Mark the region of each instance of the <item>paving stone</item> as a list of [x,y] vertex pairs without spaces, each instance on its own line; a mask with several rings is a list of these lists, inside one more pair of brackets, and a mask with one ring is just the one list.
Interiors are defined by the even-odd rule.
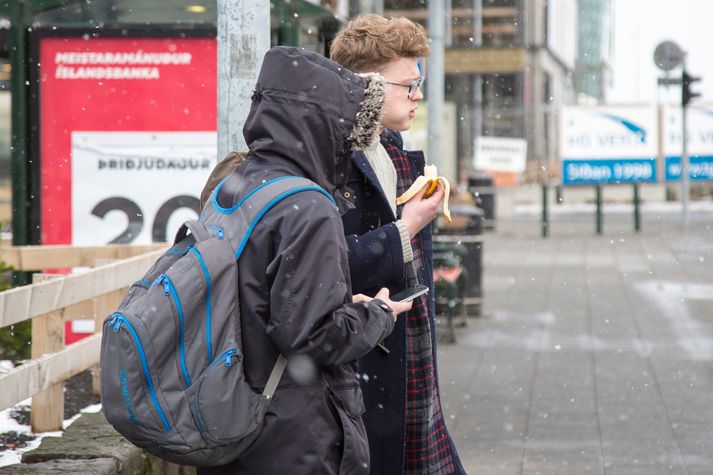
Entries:
[[617,466],[624,465],[631,466],[638,465],[668,467],[681,465],[684,461],[677,443],[671,438],[667,437],[657,438],[642,438],[640,433],[638,437],[607,439],[603,439],[603,453],[605,465]]
[[114,475],[119,473],[119,464],[117,460],[112,458],[100,458],[102,459],[83,460],[62,459],[30,464],[26,463],[0,467],[0,474],[25,475],[71,474],[82,475]]
[[108,423],[101,412],[89,414],[84,414],[71,425],[64,433],[62,437],[45,437],[38,448],[23,454],[22,460],[23,464],[30,464],[68,458],[79,459],[113,458],[120,462],[123,474],[145,473],[146,467],[146,457],[141,450],[132,445],[117,433]]
[[571,456],[564,454],[560,457],[555,457],[555,460],[548,456],[539,454],[533,454],[526,457],[522,471],[522,475],[570,475],[574,474],[581,475],[601,475],[601,462],[598,460],[578,460],[576,456]]

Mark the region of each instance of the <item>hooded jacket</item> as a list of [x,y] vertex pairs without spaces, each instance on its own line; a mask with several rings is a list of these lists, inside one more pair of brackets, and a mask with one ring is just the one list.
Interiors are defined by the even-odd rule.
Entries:
[[346,182],[350,172],[350,151],[366,146],[374,138],[383,99],[383,79],[360,77],[319,55],[291,47],[273,47],[265,56],[243,133],[251,153],[225,183],[217,199],[221,207],[230,207],[263,182],[280,176],[293,175],[309,178],[333,195],[340,208],[317,192],[301,192],[286,198],[269,211],[255,228],[241,257],[239,268],[239,293],[246,377],[256,391],[261,391],[280,352],[290,361],[272,400],[260,435],[245,455],[228,466],[199,470],[199,473],[292,474],[368,474],[369,468],[368,442],[361,418],[364,406],[356,371],[356,361],[392,331],[394,324],[391,312],[378,299],[367,303],[353,303],[346,244],[340,213],[351,206]]

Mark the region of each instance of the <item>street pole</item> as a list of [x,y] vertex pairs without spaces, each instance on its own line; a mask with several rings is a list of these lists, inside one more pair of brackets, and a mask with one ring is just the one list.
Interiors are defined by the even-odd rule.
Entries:
[[427,160],[442,170],[443,166],[442,147],[442,132],[444,89],[444,57],[445,53],[444,38],[445,10],[443,1],[428,1],[428,31],[430,39],[430,46],[431,52],[428,63],[427,97],[428,103],[428,150]]
[[543,181],[541,186],[542,192],[542,214],[541,219],[542,223],[542,237],[545,238],[549,235],[549,224],[548,201],[548,185],[546,181]]
[[[482,76],[476,73],[473,77],[474,102],[473,129],[475,139],[482,135]],[[475,48],[480,48],[482,45],[482,0],[474,0],[473,17],[473,43]]]
[[384,14],[384,0],[375,0],[374,3],[374,14],[383,16]]
[[[682,221],[683,229],[687,230],[689,226],[689,214],[688,210],[689,194],[689,161],[688,150],[687,117],[688,106],[685,100],[682,106],[682,142],[681,167],[681,191],[682,195],[681,199],[682,207]],[[686,71],[686,57],[684,54],[682,62],[682,69],[685,74]]]
[[218,158],[222,159],[231,151],[248,151],[242,131],[251,103],[251,98],[264,55],[270,47],[270,3],[263,0],[218,0],[218,79],[217,96],[218,108],[217,112]]
[[26,66],[27,52],[27,27],[30,21],[30,8],[23,0],[10,6],[16,8],[11,17],[10,41],[11,75],[11,148],[12,202],[13,245],[25,245],[30,244],[30,217],[28,160],[30,151],[29,140],[28,98],[29,94],[28,76]]

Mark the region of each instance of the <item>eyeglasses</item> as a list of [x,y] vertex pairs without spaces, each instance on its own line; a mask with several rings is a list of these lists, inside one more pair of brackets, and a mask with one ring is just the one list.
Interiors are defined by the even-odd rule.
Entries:
[[424,77],[420,77],[412,81],[407,84],[403,84],[390,82],[387,81],[386,84],[394,85],[408,88],[408,93],[407,95],[408,99],[411,99],[413,95],[420,88],[423,83],[425,79]]

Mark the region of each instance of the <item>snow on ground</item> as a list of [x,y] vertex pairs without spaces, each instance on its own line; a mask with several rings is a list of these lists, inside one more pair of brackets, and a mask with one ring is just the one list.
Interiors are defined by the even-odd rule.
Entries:
[[[29,425],[21,424],[11,417],[11,414],[19,410],[28,410],[31,406],[31,399],[26,399],[12,407],[0,412],[0,435],[12,432],[19,434],[25,434],[35,436],[34,440],[28,441],[26,446],[19,448],[0,450],[0,467],[19,463],[23,453],[32,450],[40,445],[42,438],[49,436],[61,436],[63,431],[57,431],[33,434]],[[12,362],[5,360],[0,360],[0,374],[4,373],[13,368]],[[95,404],[82,409],[80,413],[91,413],[101,411],[101,404]],[[63,421],[63,428],[66,429],[81,415],[79,413],[71,418]]]
[[[39,446],[42,438],[46,436],[61,436],[61,432],[46,432],[48,433],[32,434],[36,436],[35,440],[28,441],[26,446],[19,448],[3,450],[0,454],[0,467],[19,463],[21,458],[22,453],[29,451]],[[20,424],[13,419],[10,415],[13,411],[18,409],[22,406],[30,407],[31,402],[30,398],[12,407],[0,412],[0,433],[15,432],[19,434],[31,434],[30,426]]]
[[14,367],[13,363],[9,360],[0,360],[0,374],[7,372]]
[[0,433],[8,432],[12,431],[20,433],[29,433],[29,426],[24,425],[20,424],[10,417],[10,413],[21,406],[25,406],[29,407],[30,403],[29,398],[17,405],[0,412]]
[[[17,423],[9,414],[13,411],[25,405],[28,409],[31,405],[31,399],[28,399],[12,407],[0,412],[0,434],[14,431],[20,434],[31,434],[37,438],[28,442],[25,447],[0,451],[0,467],[13,464],[20,463],[22,454],[39,446],[41,442],[42,438],[49,436],[62,437],[63,431],[56,431],[34,434],[32,434],[30,426]],[[95,404],[87,407],[81,410],[81,413],[93,413],[101,410],[101,404]],[[75,420],[79,418],[80,414],[77,414],[71,418],[63,421],[63,429],[67,429]]]

